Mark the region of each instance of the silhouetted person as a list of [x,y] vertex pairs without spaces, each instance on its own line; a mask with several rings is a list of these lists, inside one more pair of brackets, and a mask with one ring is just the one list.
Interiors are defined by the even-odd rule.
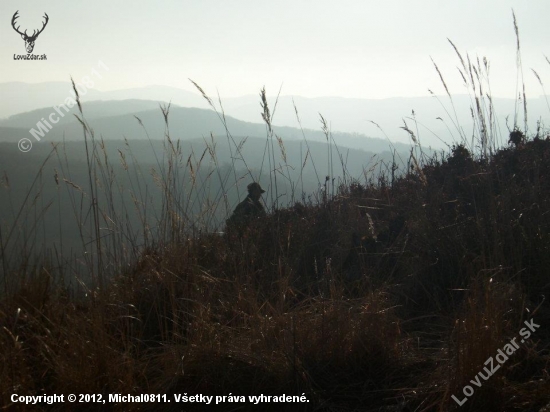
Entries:
[[263,205],[260,202],[261,195],[265,192],[258,183],[254,182],[247,185],[248,195],[242,202],[238,204],[230,218],[226,221],[227,229],[229,230],[234,227],[241,227],[248,224],[252,220],[266,215]]

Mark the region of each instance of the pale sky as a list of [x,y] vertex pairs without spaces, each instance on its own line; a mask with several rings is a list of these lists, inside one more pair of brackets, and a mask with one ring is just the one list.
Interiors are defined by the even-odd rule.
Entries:
[[[462,81],[456,69],[459,62],[447,39],[451,39],[462,51],[481,57],[485,56],[490,60],[492,92],[495,97],[514,97],[516,88],[515,41],[512,18],[513,7],[519,24],[524,74],[530,96],[537,96],[543,93],[530,68],[536,69],[543,81],[550,82],[550,66],[543,56],[550,56],[550,0],[426,0],[422,1],[400,0],[215,0],[116,1],[110,0],[81,1],[3,0],[0,4],[0,82],[20,81],[25,82],[67,81],[71,75],[77,80],[90,73],[100,59],[111,69],[95,85],[100,91],[154,85],[167,85],[195,91],[187,78],[193,79],[209,92],[218,90],[222,98],[258,93],[264,84],[270,94],[276,94],[282,84],[282,94],[308,97],[331,96],[373,98],[428,95],[428,88],[441,95],[443,88],[430,60],[430,55],[441,68],[452,93],[464,93]],[[47,53],[47,61],[14,61],[13,54],[26,54],[23,41],[11,26],[11,18],[17,9],[20,17],[17,23],[30,32],[41,27],[43,12],[49,13],[49,24],[36,41],[34,54]]]

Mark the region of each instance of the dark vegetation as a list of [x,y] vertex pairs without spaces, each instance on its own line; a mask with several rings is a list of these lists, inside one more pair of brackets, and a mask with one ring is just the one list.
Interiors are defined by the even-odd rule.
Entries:
[[[497,352],[513,339],[531,318],[540,326],[491,377],[482,381],[460,411],[538,411],[547,404],[550,391],[549,369],[550,311],[545,297],[550,286],[550,138],[542,128],[528,137],[526,129],[514,128],[503,144],[491,131],[490,101],[474,93],[481,88],[472,86],[478,132],[471,144],[464,134],[447,154],[426,156],[414,132],[404,125],[416,146],[407,159],[397,159],[360,180],[349,177],[342,156],[332,165],[332,144],[325,158],[330,175],[319,177],[321,189],[311,196],[294,196],[289,207],[277,206],[277,181],[290,172],[273,161],[264,173],[270,212],[266,218],[254,220],[237,233],[220,234],[205,230],[216,203],[224,202],[225,185],[213,202],[203,202],[202,214],[187,220],[184,205],[196,197],[194,190],[209,181],[199,181],[194,167],[201,154],[179,167],[178,146],[167,137],[167,159],[158,165],[157,179],[162,190],[156,231],[135,245],[135,258],[131,259],[118,240],[131,234],[123,230],[124,215],[109,207],[110,169],[100,161],[101,146],[82,117],[91,192],[85,198],[87,222],[94,240],[85,256],[72,266],[60,265],[52,258],[6,265],[6,231],[1,232],[4,291],[0,305],[0,404],[9,405],[12,392],[22,395],[85,393],[168,394],[172,404],[111,404],[114,410],[204,410],[204,405],[174,403],[171,394],[238,395],[305,394],[310,403],[257,406],[269,410],[446,411],[459,409],[451,395],[464,399],[462,390]],[[262,92],[263,117],[267,127],[266,163],[277,147],[284,154],[284,144],[272,133],[270,112]],[[219,180],[229,187],[258,177],[253,169],[238,177],[232,168]],[[93,281],[69,287],[58,278],[76,275],[79,263]],[[457,51],[471,82],[479,86],[484,65],[469,66]],[[220,410],[244,410],[252,408],[249,402],[217,405]],[[239,146],[227,132],[234,159],[240,159]],[[104,410],[105,405],[79,404],[86,410]],[[97,203],[99,188],[107,201]],[[342,174],[338,180],[333,170],[341,166]],[[111,237],[101,235],[107,226]],[[169,107],[161,109],[168,119]]]

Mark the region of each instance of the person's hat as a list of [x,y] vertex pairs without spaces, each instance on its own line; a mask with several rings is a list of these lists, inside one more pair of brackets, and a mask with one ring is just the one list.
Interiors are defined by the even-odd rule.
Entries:
[[247,187],[249,193],[256,191],[258,191],[261,193],[265,193],[265,190],[262,189],[259,183],[255,182],[251,182]]

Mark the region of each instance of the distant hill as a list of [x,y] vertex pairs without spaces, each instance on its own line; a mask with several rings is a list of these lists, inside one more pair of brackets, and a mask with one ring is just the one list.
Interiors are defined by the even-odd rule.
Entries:
[[[122,101],[99,101],[83,103],[85,117],[97,136],[109,140],[126,138],[130,140],[146,139],[147,135],[152,139],[163,139],[165,134],[165,125],[163,115],[156,101],[124,100]],[[51,108],[43,108],[31,112],[19,114],[0,121],[0,142],[15,142],[24,137],[34,140],[29,132],[31,128],[38,132],[37,122],[49,118],[50,113],[55,113],[54,119],[60,119],[50,131],[41,136],[42,142],[83,140],[82,127],[72,114],[61,117]],[[226,136],[226,128],[214,110],[180,107],[173,105],[170,110],[169,119],[170,134],[173,139],[189,140],[198,138],[209,137],[211,133],[217,136]],[[333,132],[333,138],[338,146],[364,150],[377,153],[389,150],[390,144],[387,140],[374,138],[356,134]],[[266,124],[245,122],[226,115],[226,121],[229,132],[235,136],[265,138],[267,135]],[[275,133],[285,140],[303,140],[304,135],[310,141],[326,142],[326,136],[319,130],[304,130],[288,127],[274,127]],[[405,152],[409,150],[409,145],[395,144],[397,151]],[[136,117],[140,119],[145,129],[141,126]],[[71,113],[78,113],[74,107]]]
[[[90,120],[102,117],[109,117],[140,112],[159,108],[159,103],[147,100],[130,99],[121,101],[116,100],[108,101],[93,101],[85,103],[85,114],[87,119]],[[73,113],[78,113],[78,109],[76,105],[67,112],[64,108],[58,105],[59,109],[63,115],[63,117],[51,107],[46,107],[14,115],[0,121],[0,127],[28,128],[35,127],[36,123],[43,118],[47,119],[50,114],[54,112],[57,113],[55,119],[60,118],[56,126],[74,122],[75,120]]]

